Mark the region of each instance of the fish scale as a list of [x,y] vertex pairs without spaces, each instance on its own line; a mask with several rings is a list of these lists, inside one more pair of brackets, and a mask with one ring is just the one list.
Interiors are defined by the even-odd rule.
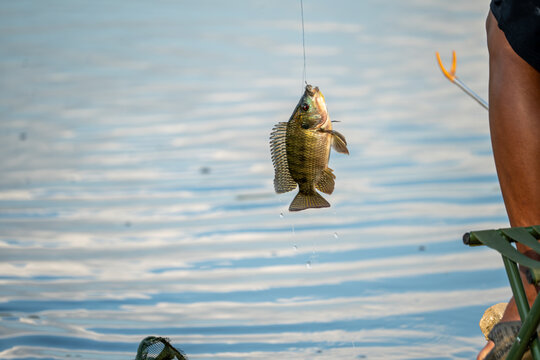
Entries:
[[[330,150],[330,135],[326,133],[308,133],[302,134],[299,129],[295,128],[293,123],[289,123],[287,130],[289,135],[287,138],[287,156],[289,163],[289,170],[293,179],[298,179],[297,183],[301,189],[317,182],[317,177],[327,166]],[[306,191],[309,191],[307,187]]]

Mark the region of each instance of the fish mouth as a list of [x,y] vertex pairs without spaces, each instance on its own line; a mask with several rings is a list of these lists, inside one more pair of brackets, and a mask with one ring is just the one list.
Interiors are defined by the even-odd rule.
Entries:
[[313,97],[315,94],[319,93],[319,88],[317,86],[313,87],[312,85],[308,84],[307,83],[305,90],[308,95]]
[[319,129],[326,126],[329,119],[325,101],[324,97],[322,93],[317,86],[313,86],[307,83],[305,89],[305,94],[311,98],[313,102],[317,109],[317,114],[315,114],[310,117],[314,123],[313,129]]

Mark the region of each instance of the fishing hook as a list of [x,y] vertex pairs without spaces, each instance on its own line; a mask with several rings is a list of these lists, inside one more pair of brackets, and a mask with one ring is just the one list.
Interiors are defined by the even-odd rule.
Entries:
[[439,66],[446,78],[456,85],[475,100],[482,106],[487,110],[489,109],[488,103],[473,91],[467,86],[455,75],[456,69],[456,64],[457,62],[456,57],[456,53],[454,50],[452,53],[452,63],[450,71],[447,71],[443,65],[440,56],[438,52],[436,52],[436,55]]

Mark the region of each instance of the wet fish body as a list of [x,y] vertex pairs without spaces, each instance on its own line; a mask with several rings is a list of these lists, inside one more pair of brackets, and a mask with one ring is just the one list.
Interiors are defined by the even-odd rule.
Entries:
[[275,170],[274,185],[276,193],[282,193],[294,190],[298,185],[299,191],[289,207],[289,211],[298,211],[310,208],[330,207],[330,205],[316,190],[329,194],[333,192],[335,184],[333,170],[328,167],[331,146],[338,152],[349,154],[344,136],[332,129],[332,123],[328,114],[324,97],[317,87],[307,85],[305,91],[288,122],[280,122],[274,127],[270,137],[270,145],[273,165]]

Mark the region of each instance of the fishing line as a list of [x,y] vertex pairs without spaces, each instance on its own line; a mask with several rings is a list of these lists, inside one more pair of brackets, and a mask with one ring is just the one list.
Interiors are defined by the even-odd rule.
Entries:
[[302,91],[304,87],[304,84],[307,84],[306,77],[306,59],[305,40],[304,19],[303,0],[300,0],[301,13],[302,31],[302,36],[303,56],[303,74]]

